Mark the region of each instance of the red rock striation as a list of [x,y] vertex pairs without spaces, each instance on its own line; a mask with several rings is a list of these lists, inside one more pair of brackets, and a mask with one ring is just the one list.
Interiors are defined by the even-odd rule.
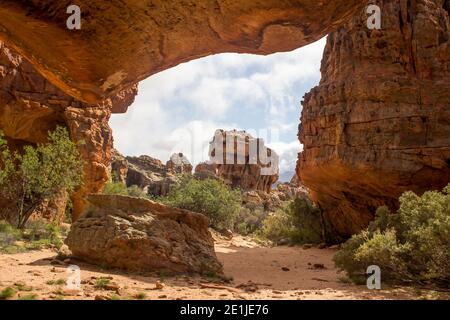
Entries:
[[368,15],[364,12],[354,18],[348,25],[329,35],[322,64],[322,79],[319,86],[305,96],[299,137],[305,148],[299,157],[297,173],[324,211],[324,216],[329,225],[330,237],[335,240],[347,237],[365,227],[374,216],[377,207],[384,205],[397,207],[397,198],[407,189],[420,193],[432,189],[440,189],[450,181],[450,44],[449,1],[405,0],[371,1],[380,6],[382,15],[382,30],[369,30],[366,25]]

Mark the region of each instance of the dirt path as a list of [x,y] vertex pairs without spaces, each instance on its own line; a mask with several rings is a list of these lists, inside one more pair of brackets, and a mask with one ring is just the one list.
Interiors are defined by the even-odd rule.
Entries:
[[[31,291],[19,291],[14,298],[28,296],[33,293],[40,299],[101,299],[118,298],[125,299],[134,298],[139,294],[147,299],[394,299],[415,298],[413,290],[400,288],[371,291],[364,287],[343,283],[338,280],[341,275],[334,269],[332,260],[335,250],[327,249],[311,249],[305,250],[299,247],[278,247],[274,248],[258,247],[251,242],[240,239],[231,241],[217,241],[216,248],[218,258],[223,262],[226,275],[234,278],[230,284],[216,283],[211,279],[191,278],[184,276],[174,277],[152,274],[139,275],[113,270],[107,270],[75,261],[69,262],[78,265],[81,269],[82,291],[78,292],[67,291],[61,282],[67,279],[66,265],[53,265],[52,259],[56,256],[56,252],[49,250],[37,251],[12,255],[0,255],[0,289],[20,283]],[[109,277],[106,288],[95,288],[98,277]],[[164,288],[156,285],[158,281],[163,282]]]

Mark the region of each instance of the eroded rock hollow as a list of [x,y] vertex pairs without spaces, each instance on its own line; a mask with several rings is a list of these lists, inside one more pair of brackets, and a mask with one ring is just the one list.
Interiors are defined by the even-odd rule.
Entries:
[[380,6],[382,15],[382,30],[368,30],[367,25],[367,15],[363,12],[355,17],[350,23],[329,35],[321,67],[322,79],[319,86],[305,95],[299,137],[304,146],[304,150],[299,157],[297,172],[323,210],[333,240],[345,238],[365,227],[373,217],[378,206],[385,205],[396,208],[398,198],[404,191],[412,190],[420,194],[427,190],[443,188],[450,180],[450,45],[449,2],[442,0],[431,1],[421,0],[371,1]]

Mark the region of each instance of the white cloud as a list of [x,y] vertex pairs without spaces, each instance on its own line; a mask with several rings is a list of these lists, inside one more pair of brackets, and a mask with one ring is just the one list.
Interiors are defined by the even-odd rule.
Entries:
[[300,102],[305,92],[309,91],[320,79],[320,64],[325,38],[316,43],[289,53],[280,53],[267,56],[224,54],[212,56],[182,64],[153,76],[141,82],[138,96],[135,103],[125,115],[113,115],[111,122],[114,134],[116,148],[123,153],[131,155],[147,154],[165,161],[175,152],[184,152],[195,165],[207,157],[207,144],[212,138],[216,129],[243,129],[260,133],[266,130],[279,133],[266,142],[280,155],[280,172],[293,172],[300,145],[297,141],[297,129],[300,116]]

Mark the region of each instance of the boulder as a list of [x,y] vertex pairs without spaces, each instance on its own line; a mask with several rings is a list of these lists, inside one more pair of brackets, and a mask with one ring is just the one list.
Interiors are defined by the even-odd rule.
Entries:
[[215,255],[213,238],[208,230],[209,220],[203,215],[189,211],[172,208],[144,199],[121,196],[99,195],[88,195],[88,205],[84,213],[72,226],[67,238],[66,243],[74,256],[92,264],[105,265],[133,271],[165,271],[177,273],[211,273],[222,274],[222,266]]

